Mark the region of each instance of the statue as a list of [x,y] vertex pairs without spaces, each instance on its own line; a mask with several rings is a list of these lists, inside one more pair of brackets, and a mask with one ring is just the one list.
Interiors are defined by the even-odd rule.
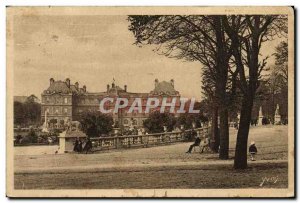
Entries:
[[262,113],[262,107],[260,107],[259,114],[259,116],[263,116]]
[[262,125],[263,116],[262,111],[262,107],[261,105],[259,112],[259,114],[258,125]]
[[276,125],[280,125],[281,123],[281,117],[279,109],[279,105],[277,104],[275,112],[275,116],[274,123]]
[[167,126],[163,126],[164,133],[165,132],[167,132]]
[[45,120],[43,125],[42,132],[44,132],[48,133],[49,132],[48,127],[48,118],[47,120],[48,108],[45,112]]
[[68,120],[66,124],[67,126],[67,130],[72,131],[73,131],[74,128],[74,131],[80,131],[81,123],[78,121],[72,121]]
[[276,108],[275,115],[280,115],[279,109],[279,105],[277,104]]

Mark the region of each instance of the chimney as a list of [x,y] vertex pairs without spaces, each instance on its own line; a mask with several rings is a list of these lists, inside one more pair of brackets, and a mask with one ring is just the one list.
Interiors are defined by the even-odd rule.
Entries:
[[67,85],[69,88],[70,86],[70,79],[68,78],[67,77],[65,81]]
[[174,79],[171,79],[170,82],[173,87],[174,87]]
[[158,79],[155,79],[155,86],[156,88],[159,82]]
[[124,85],[124,89],[126,93],[127,91],[127,85]]
[[83,91],[86,92],[86,85],[83,85]]
[[78,91],[79,88],[79,83],[77,82],[75,82],[75,86]]
[[111,85],[107,84],[107,92],[109,92],[110,86]]
[[54,83],[54,79],[52,78],[50,78],[50,85]]

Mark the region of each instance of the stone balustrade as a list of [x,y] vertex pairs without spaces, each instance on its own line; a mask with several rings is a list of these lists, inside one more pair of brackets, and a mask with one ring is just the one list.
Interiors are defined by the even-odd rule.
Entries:
[[93,145],[93,151],[97,151],[113,149],[127,148],[140,147],[149,147],[153,146],[162,145],[178,142],[188,141],[188,136],[193,130],[202,138],[209,137],[210,131],[210,127],[202,127],[204,128],[199,128],[192,130],[192,129],[173,132],[157,133],[141,135],[133,135],[119,136],[103,137],[91,138]]

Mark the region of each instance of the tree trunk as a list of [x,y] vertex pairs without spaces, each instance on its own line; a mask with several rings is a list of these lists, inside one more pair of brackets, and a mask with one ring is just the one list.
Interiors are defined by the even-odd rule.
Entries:
[[228,119],[228,101],[226,93],[226,87],[228,76],[228,63],[229,57],[227,57],[226,45],[225,40],[225,32],[222,27],[222,21],[220,16],[214,16],[213,19],[215,25],[216,43],[216,48],[217,52],[216,61],[217,76],[216,85],[216,94],[219,108],[220,112],[220,144],[219,159],[228,159],[229,134]]
[[218,107],[216,106],[214,106],[212,114],[212,132],[211,145],[211,149],[215,152],[217,153],[219,149],[220,139],[218,129]]
[[228,159],[229,157],[229,133],[228,116],[228,110],[225,108],[223,108],[220,112],[220,145],[219,158],[222,159]]
[[247,146],[249,130],[251,119],[251,115],[253,103],[253,97],[246,97],[244,96],[242,104],[241,115],[240,119],[239,128],[237,136],[236,148],[235,152],[234,167],[236,169],[243,169],[247,168]]

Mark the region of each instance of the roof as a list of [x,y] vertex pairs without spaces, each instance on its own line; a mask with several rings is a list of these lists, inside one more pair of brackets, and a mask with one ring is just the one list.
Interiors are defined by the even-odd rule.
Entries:
[[70,85],[70,90],[73,92],[79,92],[76,87],[75,85]]
[[125,92],[125,90],[120,87],[116,85],[114,85],[114,82],[112,86],[108,91],[108,93],[112,93]]
[[162,81],[162,82],[157,83],[157,84],[154,90],[150,92],[150,94],[159,95],[165,94],[168,95],[179,95],[179,92],[174,89],[174,87],[171,82]]
[[53,81],[50,85],[44,92],[45,93],[65,93],[63,94],[72,93],[79,93],[79,92],[83,93],[85,91],[81,88],[78,88],[83,90],[78,90],[75,85],[72,85],[71,83],[70,88],[65,81],[57,80],[59,81]]
[[[67,85],[69,84],[65,81],[60,81],[62,80],[54,81],[51,77],[50,82],[50,86],[42,93],[47,94],[59,93],[66,94],[76,94],[88,96],[107,96],[112,95],[116,96],[117,95],[129,97],[141,97],[156,96],[161,95],[176,96],[180,96],[179,92],[174,89],[174,81],[172,80],[169,82],[164,81],[160,82],[158,82],[158,80],[155,81],[156,83],[154,90],[149,93],[139,93],[127,92],[126,86],[125,84],[124,89],[117,85],[113,82],[111,88],[108,84],[108,90],[105,92],[96,92],[92,93],[86,91],[86,87],[82,88],[76,88],[76,85],[70,84],[70,86]],[[67,82],[70,82],[69,78]]]
[[49,90],[50,93],[57,92],[65,93],[69,93],[71,92],[70,89],[64,81],[55,81],[51,84],[50,85],[46,91],[47,94]]
[[119,93],[120,96],[124,96],[127,97],[125,96],[130,97],[148,97],[149,95],[149,93],[139,93],[125,92],[126,91]]

